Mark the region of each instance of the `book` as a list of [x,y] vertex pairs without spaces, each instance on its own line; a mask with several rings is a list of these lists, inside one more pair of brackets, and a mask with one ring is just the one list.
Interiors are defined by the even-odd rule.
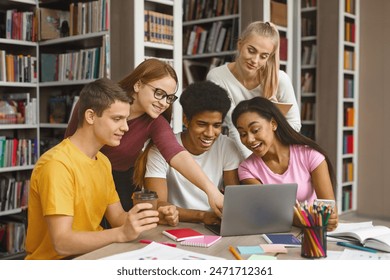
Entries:
[[294,104],[290,103],[286,103],[274,102],[273,100],[273,103],[277,106],[284,116],[286,115],[292,106]]
[[379,250],[387,252],[390,252],[390,228],[381,225],[375,226],[370,222],[363,222],[359,223],[339,223],[339,224],[336,230],[332,232],[328,232],[328,236],[347,240],[355,242],[360,244],[365,247]]
[[288,233],[284,234],[263,234],[262,236],[268,244],[280,244],[285,246],[286,247],[299,247],[301,246],[301,242],[297,237],[292,234]]
[[180,241],[197,238],[199,237],[203,237],[204,235],[199,232],[194,230],[190,228],[179,228],[175,229],[168,229],[163,231],[162,233],[168,237],[176,241]]
[[184,60],[183,61],[183,68],[185,76],[188,82],[188,84],[191,84],[198,81],[204,81],[208,72],[209,68],[209,64],[201,62],[194,61],[186,59]]
[[222,238],[221,236],[213,235],[204,235],[204,236],[187,240],[185,240],[180,243],[181,245],[199,247],[209,247],[213,245]]

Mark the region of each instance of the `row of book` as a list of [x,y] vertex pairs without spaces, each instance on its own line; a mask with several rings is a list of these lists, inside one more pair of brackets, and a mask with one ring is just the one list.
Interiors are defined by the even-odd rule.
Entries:
[[28,202],[28,196],[30,184],[30,180],[18,180],[13,177],[7,176],[0,176],[0,211],[2,212],[6,211],[20,208],[24,209],[27,208]]
[[352,182],[354,178],[353,175],[353,166],[354,166],[352,162],[344,162],[343,161],[342,182]]
[[344,97],[347,98],[353,98],[354,96],[354,82],[353,78],[344,78]]
[[344,50],[344,69],[347,70],[354,70],[355,68],[355,52],[352,50]]
[[30,93],[5,93],[0,95],[0,124],[37,124],[37,98],[30,98]]
[[309,72],[306,72],[302,74],[301,79],[301,92],[304,93],[311,93],[315,92],[315,85],[314,78],[315,78],[313,73]]
[[12,254],[21,253],[25,251],[26,225],[22,222],[15,221],[0,219],[0,258],[2,255],[5,256]]
[[36,57],[28,55],[24,55],[20,54],[19,55],[7,54],[5,50],[0,50],[0,81],[7,82],[20,82],[37,83],[37,61]]
[[109,30],[110,20],[110,0],[99,0],[95,1],[87,2],[70,3],[69,11],[70,15],[69,26],[70,31],[69,34],[71,36],[75,35],[91,33],[98,32],[105,30]]
[[81,35],[103,31],[109,29],[110,17],[109,5],[110,0],[96,0],[98,1],[81,2],[71,2],[69,5],[69,10],[62,10],[47,8],[39,8],[39,26],[40,24],[39,40],[45,40],[77,35]]
[[301,20],[301,35],[302,37],[311,36],[316,36],[317,30],[317,26],[316,28],[317,22],[317,21],[315,17],[302,17]]
[[315,120],[315,104],[314,102],[306,101],[302,101],[301,106],[301,119],[304,120],[311,120],[309,121]]
[[353,204],[352,203],[352,190],[350,189],[343,188],[342,195],[342,211],[348,211],[346,210],[352,209]]
[[302,127],[300,133],[305,136],[311,139],[315,140],[315,127],[312,125],[308,125],[302,124]]
[[287,37],[281,36],[280,37],[279,49],[280,61],[287,61],[288,59],[288,41]]
[[345,41],[354,43],[355,41],[356,36],[355,34],[356,26],[354,22],[345,22]]
[[51,96],[49,99],[48,104],[49,102],[48,111],[48,117],[49,123],[67,123],[70,116],[70,112],[72,107],[71,97],[67,95],[62,95],[58,96]]
[[301,2],[301,8],[303,8],[316,7],[317,5],[317,0],[304,0],[302,1]]
[[210,26],[204,26],[196,25],[190,28],[187,28],[183,37],[183,52],[188,55],[189,55],[218,52],[234,50],[234,39],[238,37],[237,23],[235,20],[231,26],[231,24],[227,25],[222,21],[216,21]]
[[302,47],[301,62],[302,65],[314,65],[316,64],[317,54],[317,48],[316,44],[313,44],[309,45],[305,45]]
[[354,117],[355,109],[352,107],[346,107],[344,110],[344,126],[349,127],[353,127],[354,125]]
[[346,13],[355,14],[356,9],[356,5],[355,0],[344,0],[345,2],[345,11]]
[[167,14],[162,13],[150,10],[144,10],[144,41],[173,45],[173,38],[174,30],[173,15]]
[[279,26],[286,27],[287,27],[287,21],[288,23],[287,17],[288,19],[287,12],[287,4],[285,0],[284,2],[279,0],[278,1],[272,0],[270,1],[271,7],[271,15],[270,13],[271,22]]
[[37,161],[38,153],[37,148],[38,148],[36,139],[29,139],[19,138],[21,139],[16,138],[8,139],[4,136],[0,136],[0,168],[5,167],[9,167],[24,166],[33,165]]
[[354,138],[353,134],[346,134],[344,135],[343,136],[343,154],[352,154],[354,151]]
[[5,34],[0,34],[1,39],[2,38],[19,40],[28,41],[37,41],[37,29],[38,31],[37,23],[37,19],[36,15],[34,11],[19,11],[15,9],[10,9],[5,11],[5,16],[4,13],[0,13],[0,23],[5,22]]
[[104,73],[104,54],[101,47],[96,48],[82,49],[78,51],[58,54],[41,53],[41,82],[62,81],[67,81],[89,79],[94,79],[103,77]]
[[238,12],[239,0],[183,0],[183,21],[188,21],[200,19],[207,18],[222,16],[237,14]]

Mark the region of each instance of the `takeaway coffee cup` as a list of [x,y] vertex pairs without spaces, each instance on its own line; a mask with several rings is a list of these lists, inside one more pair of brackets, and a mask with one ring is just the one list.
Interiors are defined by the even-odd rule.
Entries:
[[148,189],[143,189],[140,191],[134,192],[132,196],[133,204],[134,205],[138,204],[139,203],[149,203],[153,205],[152,209],[155,210],[157,210],[157,206],[158,196],[156,192],[147,190]]

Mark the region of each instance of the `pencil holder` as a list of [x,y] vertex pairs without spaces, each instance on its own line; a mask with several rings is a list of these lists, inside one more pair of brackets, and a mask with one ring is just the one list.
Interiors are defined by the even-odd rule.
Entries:
[[302,257],[309,258],[322,258],[327,256],[327,230],[326,226],[314,226],[312,227],[302,227],[301,255]]

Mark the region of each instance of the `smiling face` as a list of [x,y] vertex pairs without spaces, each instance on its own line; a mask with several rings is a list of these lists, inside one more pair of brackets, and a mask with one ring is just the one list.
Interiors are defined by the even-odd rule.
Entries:
[[103,111],[102,116],[98,116],[91,110],[93,115],[92,119],[93,119],[94,126],[93,127],[96,138],[103,145],[114,146],[118,146],[122,137],[126,131],[128,131],[127,119],[130,113],[130,104],[124,102],[116,101],[107,109]]
[[218,137],[221,133],[222,129],[222,113],[215,111],[212,112],[208,111],[204,111],[193,116],[193,117],[189,122],[184,116],[184,123],[188,130],[182,133],[182,141],[184,146],[190,153],[195,155],[199,155],[211,149],[212,146]]
[[268,60],[274,49],[274,44],[271,39],[254,33],[238,43],[238,47],[239,55],[236,61],[237,65],[245,76],[252,76],[257,75],[257,71],[263,66],[265,66]]
[[152,118],[156,118],[166,110],[170,106],[167,102],[166,97],[160,100],[156,99],[154,95],[155,89],[160,89],[164,91],[169,95],[176,93],[177,85],[174,79],[169,76],[167,76],[161,79],[152,81],[146,84],[139,82],[137,83],[135,99],[134,106],[132,104],[132,110],[138,111],[139,115],[144,113],[148,114]]
[[274,120],[269,121],[262,117],[258,114],[254,112],[247,112],[240,115],[237,120],[237,129],[239,133],[240,137],[242,143],[255,154],[260,157],[262,157],[267,154],[267,153],[274,144],[276,140],[275,133],[277,126]]

